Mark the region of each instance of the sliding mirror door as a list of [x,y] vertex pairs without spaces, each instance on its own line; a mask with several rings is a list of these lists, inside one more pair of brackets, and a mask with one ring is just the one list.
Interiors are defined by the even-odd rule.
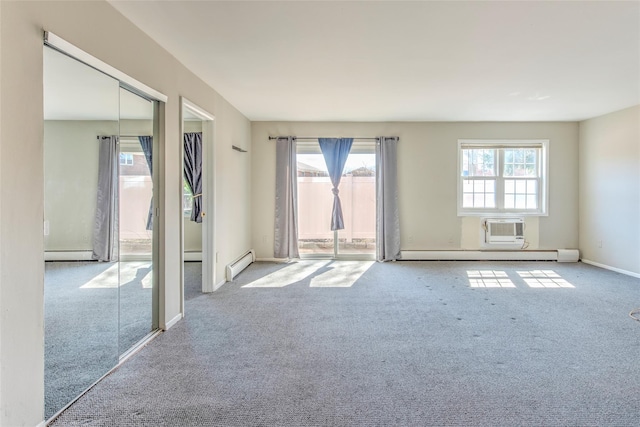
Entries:
[[122,356],[138,342],[143,339],[157,327],[153,310],[155,296],[157,295],[153,272],[154,259],[156,252],[154,242],[154,204],[157,200],[154,191],[153,167],[154,163],[154,146],[157,140],[154,136],[154,117],[155,103],[139,96],[124,88],[120,89],[119,179],[120,285],[119,304],[120,308],[119,343],[119,351]]
[[158,200],[156,170],[158,147],[158,103],[135,94],[122,82],[52,48],[44,47],[44,160],[45,196],[44,200],[45,284],[45,419],[51,418],[114,367],[158,328],[157,245],[157,223],[154,219]]
[[45,273],[45,418],[51,417],[118,363],[118,257],[116,193],[117,187],[117,142],[119,130],[119,82],[53,49],[44,47],[44,166],[45,188],[44,213]]

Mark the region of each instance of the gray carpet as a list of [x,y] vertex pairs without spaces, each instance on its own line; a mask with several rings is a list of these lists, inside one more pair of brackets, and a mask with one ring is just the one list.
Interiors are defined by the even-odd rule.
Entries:
[[640,304],[640,280],[582,264],[495,262],[399,262],[372,265],[356,278],[338,263],[320,263],[310,269],[303,263],[286,265],[254,264],[214,294],[193,296],[186,301],[187,318],[153,341],[83,397],[52,425],[59,426],[534,426],[633,426],[640,421],[640,367],[638,363],[640,327],[627,313]]
[[[46,262],[45,267],[45,418],[50,417],[116,365],[121,354],[151,331],[151,277],[148,263],[132,262],[122,262],[118,271],[118,264],[91,262]],[[122,283],[118,288],[119,277]]]

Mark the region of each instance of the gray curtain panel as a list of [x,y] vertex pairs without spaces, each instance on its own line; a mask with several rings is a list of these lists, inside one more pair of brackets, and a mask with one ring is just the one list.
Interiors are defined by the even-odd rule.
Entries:
[[397,164],[397,147],[398,137],[379,137],[376,146],[376,208],[377,212],[376,219],[376,260],[381,261],[388,261],[400,259],[400,229],[398,199]]
[[281,137],[276,140],[276,179],[275,212],[274,258],[299,258],[298,243],[297,188],[297,167],[296,142],[294,137]]
[[332,192],[334,196],[331,221],[331,230],[334,231],[344,229],[343,215],[339,195],[339,186],[343,171],[353,142],[353,138],[319,138],[318,141],[325,160],[333,187]]
[[[142,149],[144,153],[145,157],[153,183],[152,151],[153,152],[153,136],[139,136],[138,138]],[[152,197],[149,209],[146,227],[146,230],[152,230],[153,220],[153,195]]]
[[193,195],[193,200],[191,216],[190,220],[199,223],[203,222],[201,214],[202,210],[202,132],[195,133],[185,133],[183,137],[184,139],[184,175]]
[[99,147],[97,202],[93,233],[93,248],[92,259],[100,261],[110,262],[118,260],[118,183],[119,151],[117,146],[118,136],[102,136],[98,138]]

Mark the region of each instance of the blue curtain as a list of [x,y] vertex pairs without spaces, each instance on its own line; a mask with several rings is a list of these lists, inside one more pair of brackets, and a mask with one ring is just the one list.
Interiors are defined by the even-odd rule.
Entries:
[[[138,138],[146,159],[152,181],[153,183],[152,151],[153,152],[153,136],[139,136]],[[152,197],[149,209],[147,222],[146,227],[147,230],[152,230],[153,220],[153,195]]]
[[191,216],[190,220],[198,223],[202,223],[201,211],[202,213],[202,132],[195,133],[185,133],[183,137],[184,141],[184,175],[193,195],[193,200]]
[[331,221],[331,230],[334,231],[344,229],[343,215],[339,195],[338,189],[343,171],[353,142],[353,138],[319,138],[319,144],[325,160],[333,187],[332,190],[334,198]]

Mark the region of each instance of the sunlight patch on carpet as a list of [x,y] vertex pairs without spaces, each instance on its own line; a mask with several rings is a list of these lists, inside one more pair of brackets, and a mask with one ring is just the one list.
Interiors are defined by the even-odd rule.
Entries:
[[303,280],[331,262],[330,260],[322,260],[320,261],[302,261],[290,263],[278,271],[274,272],[243,286],[243,288],[253,288],[266,287],[270,288],[279,287],[284,287]]
[[529,271],[519,271],[517,272],[529,287],[534,288],[576,288],[573,285],[564,279],[558,274],[552,270],[533,270]]
[[514,288],[515,286],[505,271],[487,270],[469,270],[467,274],[470,286],[473,288]]
[[310,287],[350,287],[373,265],[373,261],[363,262],[365,261],[336,261],[327,266],[328,270],[321,274],[312,278],[310,282]]

